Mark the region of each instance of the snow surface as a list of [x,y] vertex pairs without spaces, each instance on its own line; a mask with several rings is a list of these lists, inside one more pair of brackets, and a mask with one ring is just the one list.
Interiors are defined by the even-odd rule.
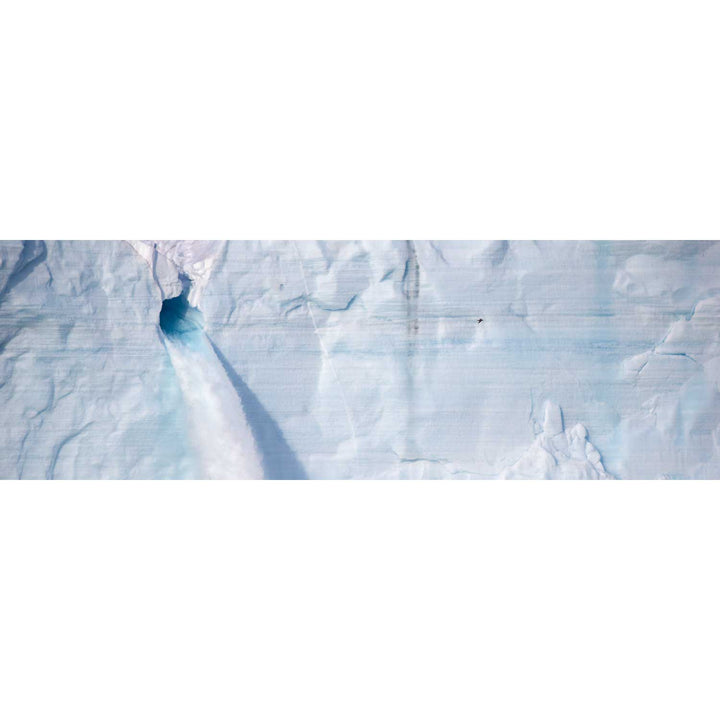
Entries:
[[[720,469],[720,242],[217,242],[25,241],[0,244],[0,477],[43,478],[308,477],[312,478],[719,477]],[[183,294],[199,318],[187,333],[164,332],[158,324],[163,301]]]

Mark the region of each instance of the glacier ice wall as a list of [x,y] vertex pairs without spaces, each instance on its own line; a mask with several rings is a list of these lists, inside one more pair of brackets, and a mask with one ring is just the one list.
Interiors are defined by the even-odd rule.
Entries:
[[99,478],[188,477],[199,471],[188,447],[186,409],[158,328],[160,294],[151,274],[127,242],[2,242],[0,250],[0,477],[39,478]]
[[[0,477],[43,478],[308,477],[313,478],[720,477],[720,242],[215,242],[25,241],[0,244]],[[166,332],[159,326],[163,303],[182,296],[199,319],[185,336]]]

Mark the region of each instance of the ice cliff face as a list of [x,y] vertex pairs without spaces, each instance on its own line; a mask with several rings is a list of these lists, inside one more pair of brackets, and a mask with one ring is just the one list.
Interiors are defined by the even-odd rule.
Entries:
[[184,450],[188,445],[186,408],[168,356],[158,333],[159,291],[147,267],[127,243],[7,242],[0,243],[0,399],[2,432],[0,436],[0,476],[25,478],[144,477],[186,477],[198,472],[193,456]]
[[0,242],[0,477],[349,477],[356,478],[471,477],[714,477],[720,475],[720,244],[704,242],[317,242],[32,242]]

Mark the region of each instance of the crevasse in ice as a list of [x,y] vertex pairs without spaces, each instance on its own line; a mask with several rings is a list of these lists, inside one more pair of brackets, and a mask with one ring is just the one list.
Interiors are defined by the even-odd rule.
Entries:
[[350,478],[548,478],[720,477],[720,242],[218,242],[25,241],[0,243],[0,478],[185,478],[189,477]]

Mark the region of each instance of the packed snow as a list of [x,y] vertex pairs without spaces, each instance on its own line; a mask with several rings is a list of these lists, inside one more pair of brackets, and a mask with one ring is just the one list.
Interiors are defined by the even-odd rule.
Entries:
[[0,473],[5,478],[630,478],[720,477],[720,242],[385,242],[27,241],[0,243]]

